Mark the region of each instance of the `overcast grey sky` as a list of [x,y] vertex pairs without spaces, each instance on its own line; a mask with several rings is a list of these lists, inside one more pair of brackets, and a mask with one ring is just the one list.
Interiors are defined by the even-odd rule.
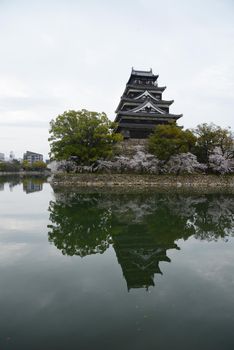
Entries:
[[84,108],[101,112],[105,111],[110,119],[114,119],[114,112],[129,76],[132,66],[137,69],[151,69],[159,75],[159,84],[168,86],[163,98],[175,100],[171,112],[185,114],[179,123],[189,129],[202,122],[214,122],[222,126],[231,126],[234,130],[234,0],[87,0],[0,0],[0,151],[8,154],[12,149],[19,158],[26,149],[42,153],[46,156],[49,149],[48,140],[49,121],[64,110]]

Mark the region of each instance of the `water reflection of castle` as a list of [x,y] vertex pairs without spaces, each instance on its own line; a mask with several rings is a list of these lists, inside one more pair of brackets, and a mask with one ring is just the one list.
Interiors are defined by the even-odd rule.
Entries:
[[83,257],[92,254],[103,253],[112,244],[129,290],[133,288],[147,288],[154,286],[155,274],[162,274],[160,267],[160,262],[171,262],[167,255],[169,249],[179,249],[175,242],[179,239],[186,239],[192,235],[196,238],[209,240],[225,239],[229,236],[234,234],[234,196],[186,196],[153,194],[148,196],[135,195],[130,198],[126,195],[96,195],[65,193],[55,193],[56,201],[51,201],[49,209],[50,214],[49,239],[65,255],[78,255]]
[[128,290],[132,288],[141,288],[143,287],[147,289],[151,286],[154,286],[154,274],[162,274],[159,265],[161,261],[170,262],[170,260],[166,255],[168,249],[177,248],[176,244],[174,244],[163,246],[153,241],[151,236],[146,233],[148,232],[141,231],[133,235],[127,235],[123,234],[113,238],[114,243],[114,247],[118,261],[120,265],[127,284]]

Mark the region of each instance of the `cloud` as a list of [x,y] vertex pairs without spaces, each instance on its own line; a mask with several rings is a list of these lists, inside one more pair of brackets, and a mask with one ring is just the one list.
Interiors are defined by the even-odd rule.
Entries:
[[24,128],[48,128],[48,123],[40,121],[30,122],[26,121],[22,121],[20,122],[10,122],[12,123],[6,122],[0,122],[0,127],[7,127]]
[[[26,148],[32,148],[41,153],[49,151],[47,139],[49,121],[64,110],[85,108],[98,111],[105,111],[110,118],[114,119],[114,112],[129,76],[131,67],[147,69],[151,67],[159,76],[160,85],[167,85],[164,99],[174,99],[175,103],[172,107],[172,112],[185,114],[181,122],[187,127],[192,127],[201,122],[215,122],[223,126],[229,125],[234,128],[233,114],[234,104],[233,94],[234,30],[234,1],[203,0],[164,0],[128,0],[115,2],[105,0],[79,1],[67,0],[34,2],[27,0],[22,0],[20,4],[16,1],[5,1],[0,2],[0,125],[0,152],[9,153],[10,148],[22,154]],[[15,142],[6,142],[6,132],[10,132]]]

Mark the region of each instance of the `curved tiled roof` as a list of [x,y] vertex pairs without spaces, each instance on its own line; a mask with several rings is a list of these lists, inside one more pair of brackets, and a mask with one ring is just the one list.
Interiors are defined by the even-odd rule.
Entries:
[[[137,100],[123,96],[122,96],[119,104],[115,112],[116,114],[122,108],[124,104],[129,102],[130,103],[133,105],[133,109],[135,105],[136,106],[140,105],[145,102],[145,99],[139,99]],[[164,106],[168,107],[175,101],[173,100],[167,100],[169,101],[163,100],[159,100],[156,102],[155,100],[154,104],[156,104],[158,106]]]

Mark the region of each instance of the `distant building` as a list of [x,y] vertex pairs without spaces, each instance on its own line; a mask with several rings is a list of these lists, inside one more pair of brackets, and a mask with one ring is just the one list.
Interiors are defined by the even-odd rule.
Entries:
[[35,162],[39,161],[43,161],[43,155],[41,154],[29,151],[25,152],[27,153],[24,153],[23,159],[27,161],[31,164],[33,164]]
[[4,153],[0,153],[0,161],[4,161],[5,159],[5,154]]

